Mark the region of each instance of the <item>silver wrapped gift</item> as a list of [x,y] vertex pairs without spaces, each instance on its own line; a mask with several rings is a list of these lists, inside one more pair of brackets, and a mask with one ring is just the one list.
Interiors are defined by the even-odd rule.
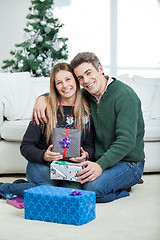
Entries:
[[53,161],[50,165],[50,178],[53,179],[60,180],[77,181],[78,176],[77,175],[78,172],[82,170],[82,167],[78,167],[79,163],[75,163],[64,161]]

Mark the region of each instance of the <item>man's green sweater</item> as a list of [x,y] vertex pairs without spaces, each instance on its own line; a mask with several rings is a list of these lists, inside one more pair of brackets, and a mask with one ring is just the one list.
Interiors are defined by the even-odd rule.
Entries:
[[144,159],[144,143],[143,139],[144,135],[144,121],[143,119],[140,100],[132,88],[115,79],[108,87],[101,100],[98,105],[96,99],[85,90],[83,88],[83,93],[87,98],[89,100],[91,112],[92,117],[96,133],[95,140],[95,158],[97,163],[101,166],[103,170],[111,167],[121,160],[131,162],[136,162]]
[[[101,100],[99,104],[97,104],[96,98],[91,95],[83,88],[82,91],[90,105],[91,113],[96,134],[95,139],[95,159],[97,163],[101,166],[103,170],[111,167],[121,160],[131,162],[136,162],[142,160],[144,160],[145,156],[144,151],[144,143],[143,139],[144,135],[144,122],[141,108],[141,104],[140,100],[132,88],[125,84],[115,79],[108,87]],[[43,94],[43,96],[47,96],[48,94]]]

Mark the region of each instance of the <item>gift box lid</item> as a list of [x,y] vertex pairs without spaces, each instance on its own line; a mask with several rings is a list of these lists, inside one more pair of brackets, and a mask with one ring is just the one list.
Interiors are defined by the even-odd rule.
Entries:
[[[69,196],[72,197],[73,195],[69,195],[71,194],[73,189],[71,188],[66,188],[54,186],[46,185],[40,185],[42,186],[38,186],[25,190],[24,189],[24,194],[26,194],[27,192],[27,194],[31,193],[36,194],[42,194],[46,196],[59,196],[57,197],[61,196],[66,197],[68,198]],[[95,197],[96,193],[92,191],[83,190],[75,189],[78,193],[79,191],[83,194],[81,195],[74,195],[75,196],[74,197],[85,196],[91,196]]]

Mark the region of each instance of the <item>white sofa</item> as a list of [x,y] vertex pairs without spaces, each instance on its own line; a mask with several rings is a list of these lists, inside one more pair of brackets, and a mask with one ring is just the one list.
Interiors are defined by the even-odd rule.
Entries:
[[[37,96],[41,94],[49,91],[49,78],[42,77],[36,78],[30,77],[30,73],[24,72],[26,73],[0,73],[0,174],[4,174],[25,173],[25,170],[27,162],[21,155],[20,150],[20,143],[31,117],[33,107]],[[160,110],[159,106],[160,100],[160,79],[145,79],[138,76],[134,76],[131,78],[127,75],[119,76],[116,78],[129,85],[137,92],[142,102],[142,108],[145,121],[146,130],[145,133],[145,149],[146,157],[145,172],[160,172]]]
[[30,77],[30,73],[26,72],[21,73],[0,73],[0,174],[26,173],[26,166],[27,162],[20,152],[20,143],[31,118],[33,107],[37,97],[42,94],[49,91],[49,77],[42,77],[36,78]]

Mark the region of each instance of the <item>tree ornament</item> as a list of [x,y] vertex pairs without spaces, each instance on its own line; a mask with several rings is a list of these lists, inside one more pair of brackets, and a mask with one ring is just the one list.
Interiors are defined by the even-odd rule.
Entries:
[[47,9],[46,12],[46,17],[50,19],[53,17],[53,14],[51,10],[49,9]]
[[39,42],[42,42],[43,41],[43,37],[39,35],[37,38],[38,43]]
[[23,61],[20,61],[18,64],[19,69],[20,68],[23,67]]
[[50,57],[51,57],[51,50],[49,49],[46,53],[47,56]]
[[30,14],[33,15],[34,8],[32,7],[31,11],[30,9]]
[[36,9],[33,10],[33,15],[38,15],[39,13],[40,12]]
[[35,56],[32,54],[30,54],[29,57],[30,60],[34,60]]
[[27,57],[28,55],[28,51],[27,53],[26,49],[23,49],[22,54],[20,54],[24,57]]
[[45,58],[46,58],[46,55],[43,53],[40,55]]
[[62,56],[65,56],[66,55],[66,51],[64,50],[62,50],[61,53]]
[[30,45],[30,48],[35,48],[36,47],[36,43],[35,45],[34,43]]
[[42,64],[43,68],[47,69],[47,65],[46,62],[42,62]]
[[44,2],[46,0],[40,0],[40,2]]
[[21,55],[24,57],[26,56],[24,50],[23,51]]
[[30,34],[31,37],[34,37],[36,35],[35,31],[31,31]]
[[32,19],[32,23],[38,23],[39,21],[38,17],[37,19],[33,18],[35,19]]
[[54,29],[54,24],[52,23],[48,23],[47,26],[48,27],[52,29]]
[[43,26],[45,26],[47,24],[46,20],[43,20],[39,23]]
[[55,51],[59,51],[60,47],[60,42],[57,38],[54,43],[53,41],[53,47]]
[[33,30],[33,26],[31,25],[30,25],[27,27],[29,31],[32,31]]
[[51,45],[52,43],[52,41],[46,41],[46,44]]
[[48,33],[52,30],[48,27],[46,27],[45,30],[46,33]]
[[37,61],[38,59],[41,63],[43,61],[43,57],[39,55],[37,58]]
[[42,68],[41,70],[38,66],[38,70],[37,68],[36,72],[39,76],[42,72]]

